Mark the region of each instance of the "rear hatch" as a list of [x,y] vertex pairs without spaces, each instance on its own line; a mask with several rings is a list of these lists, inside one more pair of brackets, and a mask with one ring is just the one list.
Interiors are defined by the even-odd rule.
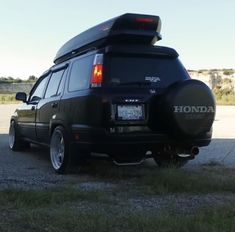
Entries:
[[170,85],[190,78],[189,77],[187,72],[179,60],[178,55],[175,50],[169,48],[150,46],[127,46],[113,46],[106,48],[107,52],[104,58],[104,80],[102,85],[103,89],[108,94],[107,98],[111,109],[109,122],[111,126],[132,126],[133,128],[119,129],[121,130],[132,131],[134,127],[142,131],[147,129],[152,116],[152,105],[156,99],[161,97]]

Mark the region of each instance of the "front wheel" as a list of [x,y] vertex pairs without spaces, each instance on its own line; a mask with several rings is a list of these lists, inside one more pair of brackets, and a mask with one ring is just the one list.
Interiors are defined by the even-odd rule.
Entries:
[[16,123],[15,121],[11,121],[9,129],[9,135],[8,140],[10,149],[14,151],[20,151],[25,149],[29,147],[30,145],[31,144],[27,142],[22,140],[20,137],[20,133],[19,135],[17,128]]
[[64,128],[61,126],[59,126],[55,128],[52,134],[50,144],[50,154],[51,162],[52,166],[56,173],[62,174],[65,173],[66,169],[68,168],[70,159],[69,144],[69,140],[68,135]]

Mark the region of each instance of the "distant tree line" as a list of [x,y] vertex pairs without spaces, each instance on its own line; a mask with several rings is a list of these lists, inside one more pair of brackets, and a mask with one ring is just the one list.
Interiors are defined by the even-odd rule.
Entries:
[[26,83],[35,82],[38,78],[35,76],[33,75],[31,75],[27,78],[29,79],[23,80],[19,78],[14,79],[16,78],[14,78],[9,76],[10,77],[0,77],[0,84],[3,83]]
[[235,74],[235,70],[233,69],[207,69],[191,70],[191,69],[187,71],[192,72],[198,72],[199,74],[206,73],[211,73],[222,72],[224,76],[225,75],[229,76]]

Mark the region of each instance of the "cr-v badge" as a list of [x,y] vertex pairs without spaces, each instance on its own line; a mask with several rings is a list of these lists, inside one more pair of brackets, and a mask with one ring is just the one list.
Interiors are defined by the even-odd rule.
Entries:
[[161,81],[159,77],[153,76],[146,76],[145,79],[145,81],[147,81],[151,82],[156,83]]

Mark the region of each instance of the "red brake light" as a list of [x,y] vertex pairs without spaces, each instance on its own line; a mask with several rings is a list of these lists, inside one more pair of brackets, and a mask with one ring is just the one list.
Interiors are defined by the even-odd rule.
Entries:
[[93,67],[93,71],[92,75],[91,84],[92,87],[100,87],[102,83],[103,79],[103,65],[101,64],[95,64]]
[[136,18],[136,22],[143,23],[152,23],[155,21],[153,19],[149,18]]

